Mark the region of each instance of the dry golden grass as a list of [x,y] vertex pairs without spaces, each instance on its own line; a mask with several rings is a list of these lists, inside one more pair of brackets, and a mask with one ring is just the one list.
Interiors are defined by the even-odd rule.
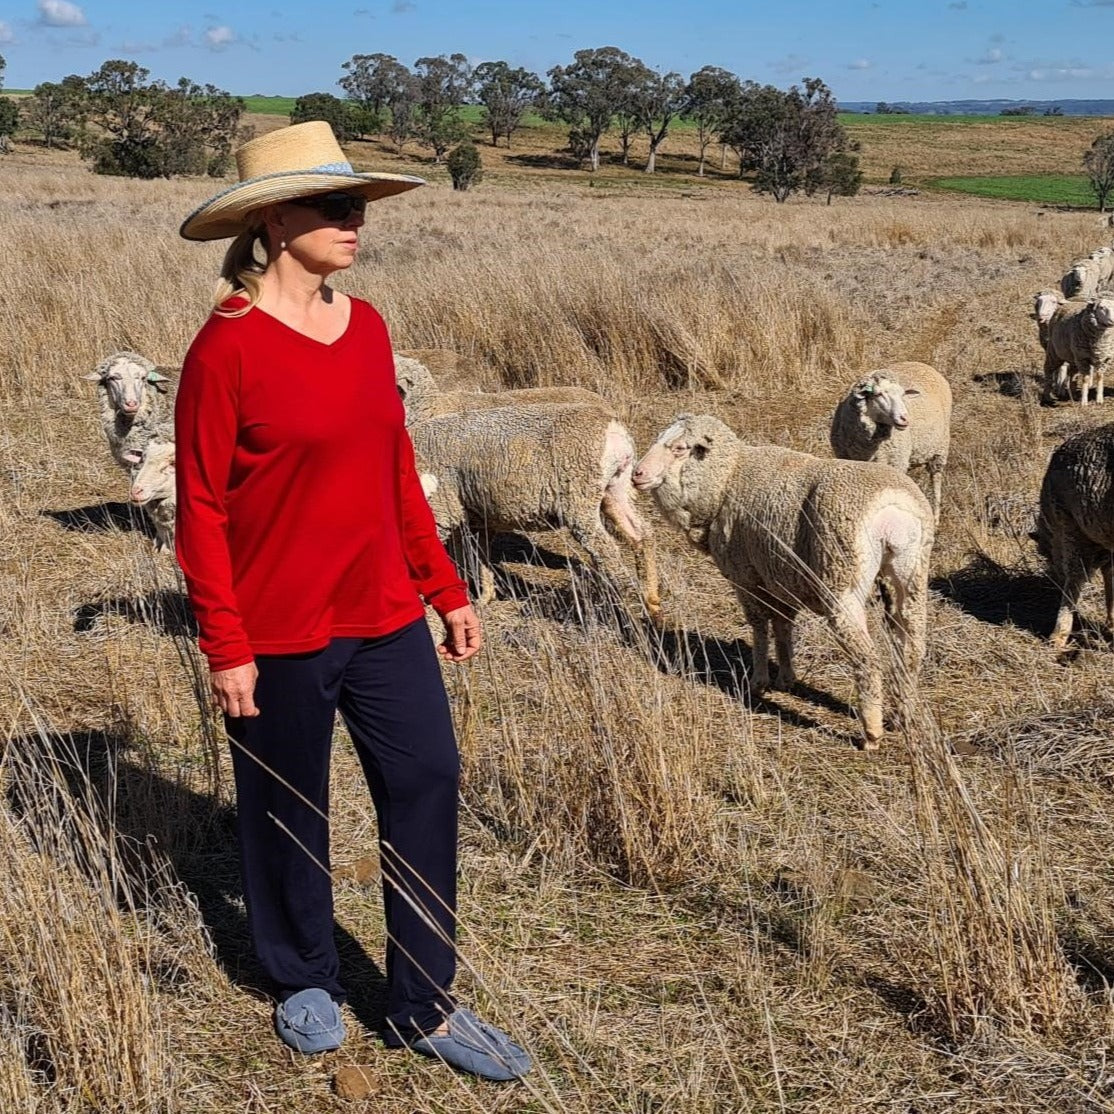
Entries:
[[[1114,893],[1107,855],[1114,828],[1102,710],[1110,708],[1111,653],[1100,638],[1081,639],[1071,661],[1055,659],[1044,641],[1057,600],[1025,533],[1045,460],[1060,436],[1105,414],[1038,406],[1031,295],[1102,238],[1095,217],[956,198],[770,203],[724,183],[693,194],[604,190],[532,176],[458,195],[438,185],[372,208],[360,262],[339,283],[382,307],[399,347],[450,347],[474,359],[483,385],[579,383],[607,393],[643,445],[680,410],[715,412],[747,436],[825,453],[828,414],[857,371],[892,358],[929,360],[950,378],[956,399],[953,453],[933,571],[930,640],[917,727],[873,757],[855,750],[849,673],[817,618],[800,622],[800,690],[751,703],[744,683],[750,637],[722,579],[663,525],[658,528],[669,627],[660,641],[619,621],[561,569],[564,539],[538,536],[539,555],[507,543],[505,595],[484,613],[489,646],[472,667],[446,671],[464,753],[461,993],[526,1040],[540,1060],[528,1087],[502,1088],[456,1077],[419,1058],[383,1051],[371,1034],[382,999],[380,902],[363,869],[336,883],[350,1041],[325,1060],[293,1060],[276,1040],[247,946],[236,871],[228,768],[196,701],[197,657],[171,561],[154,555],[121,506],[127,481],[109,462],[84,374],[109,351],[130,346],[174,366],[204,316],[221,248],[181,243],[173,229],[212,183],[99,181],[68,157],[20,150],[0,166],[0,594],[0,704],[5,744],[0,839],[8,869],[0,893],[0,1109],[14,1111],[329,1111],[339,1106],[330,1082],[338,1067],[364,1065],[375,1085],[366,1111],[914,1111],[1114,1110],[1108,1055],[1114,1022],[1107,982],[1114,974]],[[375,820],[352,753],[339,746],[333,787],[335,862],[350,865],[374,853]]]

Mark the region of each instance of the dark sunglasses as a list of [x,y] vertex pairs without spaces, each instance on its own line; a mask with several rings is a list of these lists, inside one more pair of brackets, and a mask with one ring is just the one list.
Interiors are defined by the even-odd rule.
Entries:
[[313,209],[329,222],[341,222],[347,220],[354,213],[363,216],[367,205],[367,197],[343,192],[328,193],[328,194],[289,199],[289,203]]

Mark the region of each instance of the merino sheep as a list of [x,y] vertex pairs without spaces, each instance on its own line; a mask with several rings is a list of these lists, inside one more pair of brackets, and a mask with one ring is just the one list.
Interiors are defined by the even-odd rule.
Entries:
[[173,551],[176,507],[175,472],[175,444],[171,441],[156,438],[149,441],[143,450],[141,463],[133,478],[129,499],[134,505],[141,506],[155,527],[156,535],[155,548],[156,552],[166,549]]
[[1056,310],[1049,321],[1046,348],[1042,401],[1050,403],[1067,392],[1070,373],[1074,372],[1081,377],[1081,404],[1087,405],[1092,385],[1096,390],[1096,404],[1104,402],[1105,372],[1114,354],[1114,293],[1098,295],[1086,303],[1075,300],[1067,302]]
[[479,539],[481,604],[495,596],[488,536],[500,530],[545,530],[565,527],[589,556],[594,567],[618,586],[633,584],[621,561],[618,546],[604,525],[605,520],[633,551],[641,584],[642,599],[649,615],[656,620],[660,613],[655,553],[650,529],[634,507],[631,475],[636,451],[630,434],[605,408],[582,404],[550,404],[505,407],[441,415],[415,424],[409,429],[422,470],[436,474],[439,488],[431,500],[440,523],[458,537],[467,526]]
[[1089,258],[1096,261],[1098,265],[1098,281],[1100,290],[1114,277],[1114,248],[1107,246],[1097,248],[1091,252]]
[[923,467],[931,479],[934,523],[939,524],[943,474],[949,454],[952,394],[949,382],[929,365],[917,362],[899,362],[881,370],[871,372],[852,387],[836,408],[830,427],[830,442],[834,454],[839,458],[887,464],[903,472]]
[[496,392],[487,392],[460,390],[444,391],[439,388],[428,368],[421,361],[395,354],[396,384],[403,401],[408,424],[448,414],[521,405],[570,403],[594,405],[611,411],[610,405],[599,395],[587,389],[571,386],[510,389]]
[[1081,592],[1097,568],[1103,571],[1107,632],[1114,632],[1114,424],[1106,424],[1070,436],[1053,452],[1042,481],[1037,526],[1034,536],[1039,551],[1048,559],[1051,575],[1060,591],[1061,602],[1050,640],[1054,647],[1063,648],[1068,641]]
[[1089,301],[1097,295],[1104,265],[1097,259],[1088,257],[1073,262],[1060,281],[1060,288],[1066,298]]
[[883,681],[881,656],[868,627],[866,606],[879,576],[887,577],[886,618],[899,650],[899,703],[912,700],[925,650],[929,558],[934,537],[933,515],[925,496],[909,478],[887,465],[820,458],[780,447],[745,445],[728,426],[714,417],[683,415],[663,431],[632,473],[636,489],[652,492],[663,515],[709,556],[731,584],[754,633],[753,689],[760,692],[770,688],[768,627],[773,625],[782,688],[795,683],[792,640],[795,617],[804,608],[825,617],[854,670],[865,749],[875,749],[883,735]]
[[1039,292],[1034,296],[1034,306],[1032,316],[1038,323],[1038,338],[1042,349],[1046,349],[1048,328],[1049,323],[1054,313],[1058,307],[1064,304],[1064,297],[1060,291],[1047,289]]
[[102,426],[114,460],[126,471],[131,472],[140,462],[147,443],[156,436],[172,438],[171,420],[163,414],[162,395],[166,393],[169,378],[149,359],[132,351],[120,351],[106,358],[84,379],[96,382]]

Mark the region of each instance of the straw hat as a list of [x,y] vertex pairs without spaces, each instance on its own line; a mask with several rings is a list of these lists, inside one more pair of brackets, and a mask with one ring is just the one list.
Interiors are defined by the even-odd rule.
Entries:
[[191,213],[181,225],[180,234],[189,240],[212,240],[236,236],[247,227],[247,214],[260,207],[293,198],[340,190],[363,194],[370,200],[376,200],[426,184],[421,177],[387,173],[357,173],[347,160],[329,124],[323,121],[312,121],[282,128],[251,140],[236,150],[238,182],[217,194]]

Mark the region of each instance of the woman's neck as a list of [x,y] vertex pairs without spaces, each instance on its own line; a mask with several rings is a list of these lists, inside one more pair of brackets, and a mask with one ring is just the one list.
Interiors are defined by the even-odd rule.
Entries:
[[263,275],[263,288],[259,306],[269,311],[280,306],[296,313],[306,313],[322,302],[329,304],[333,302],[334,292],[326,283],[324,276],[310,272],[285,253],[269,263]]

